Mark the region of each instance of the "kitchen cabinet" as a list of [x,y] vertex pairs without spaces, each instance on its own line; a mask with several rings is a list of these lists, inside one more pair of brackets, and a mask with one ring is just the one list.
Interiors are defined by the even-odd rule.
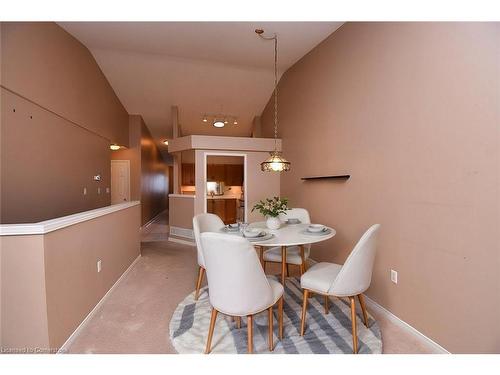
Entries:
[[194,186],[195,184],[195,165],[193,164],[183,163],[182,166],[181,171],[182,175],[181,179],[183,187],[184,186]]
[[227,224],[235,223],[237,218],[237,199],[207,199],[207,212],[212,213],[220,217],[223,222]]
[[223,164],[208,164],[207,169],[207,181],[224,181],[225,183],[226,176],[225,169],[225,165]]
[[226,186],[243,186],[244,174],[244,168],[242,164],[229,164],[225,165],[225,174],[226,178],[225,183]]
[[242,164],[208,164],[207,169],[207,181],[223,181],[226,186],[242,186],[244,177],[244,168]]
[[225,219],[224,221],[226,224],[235,223],[237,218],[237,200],[235,199],[225,199]]

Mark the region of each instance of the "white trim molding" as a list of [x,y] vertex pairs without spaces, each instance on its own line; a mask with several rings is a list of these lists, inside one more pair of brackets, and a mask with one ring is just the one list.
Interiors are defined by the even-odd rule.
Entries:
[[141,230],[143,230],[150,226],[158,217],[167,211],[166,209],[160,212],[151,219],[148,222],[141,226]]
[[137,263],[141,257],[141,253],[137,257],[117,280],[107,292],[99,301],[73,332],[58,350],[57,354],[65,353],[67,351],[67,347],[72,343],[74,339],[77,335],[90,320],[100,307],[105,301],[111,293],[120,283],[133,267]]
[[[194,241],[194,233],[192,229],[183,228],[179,227],[171,226],[169,228],[169,234],[168,241],[169,241],[186,245],[192,246],[196,246],[195,242]],[[181,237],[182,238],[175,238],[177,237]],[[172,236],[176,236],[176,237],[172,237]]]
[[194,239],[194,233],[192,229],[183,228],[174,226],[170,226],[169,230],[169,234],[174,236],[181,237],[192,240]]
[[102,216],[132,207],[140,204],[140,201],[132,201],[108,206],[92,210],[82,212],[66,216],[35,223],[15,224],[0,224],[0,236],[25,235],[42,235],[57,230]]

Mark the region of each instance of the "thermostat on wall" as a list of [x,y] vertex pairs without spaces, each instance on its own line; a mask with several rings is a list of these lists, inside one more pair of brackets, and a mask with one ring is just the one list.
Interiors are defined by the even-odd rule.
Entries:
[[101,175],[95,175],[94,177],[93,175],[93,180],[96,181],[100,181],[101,179]]

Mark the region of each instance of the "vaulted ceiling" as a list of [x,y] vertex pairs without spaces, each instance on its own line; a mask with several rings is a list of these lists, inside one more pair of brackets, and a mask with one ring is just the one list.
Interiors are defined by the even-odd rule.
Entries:
[[[171,106],[178,105],[180,122],[183,135],[195,134],[233,136],[248,136],[251,132],[253,118],[261,113],[273,90],[273,42],[261,40],[253,31],[257,28],[263,28],[268,34],[277,33],[279,38],[279,69],[280,75],[340,26],[339,22],[93,22],[61,22],[61,26],[79,40],[90,50],[121,101],[129,113],[142,115],[147,125],[163,152],[167,151],[160,141],[172,137]],[[238,125],[229,124],[219,130],[201,120],[203,115],[217,113],[236,116]]]

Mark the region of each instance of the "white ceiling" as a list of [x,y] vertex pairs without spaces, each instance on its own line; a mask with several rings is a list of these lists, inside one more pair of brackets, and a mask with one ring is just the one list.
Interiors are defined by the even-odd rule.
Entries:
[[[273,42],[261,40],[253,31],[257,28],[262,28],[268,33],[277,33],[279,38],[279,70],[281,74],[340,26],[338,22],[103,22],[61,22],[60,25],[79,40],[90,50],[129,114],[141,114],[157,142],[172,136],[171,105],[178,105],[183,135],[194,134],[234,136],[250,136],[253,117],[261,113],[273,90]],[[201,121],[204,113],[220,113],[237,116],[239,125],[228,125],[224,128],[217,129]],[[166,152],[166,147],[162,146],[162,151]]]

